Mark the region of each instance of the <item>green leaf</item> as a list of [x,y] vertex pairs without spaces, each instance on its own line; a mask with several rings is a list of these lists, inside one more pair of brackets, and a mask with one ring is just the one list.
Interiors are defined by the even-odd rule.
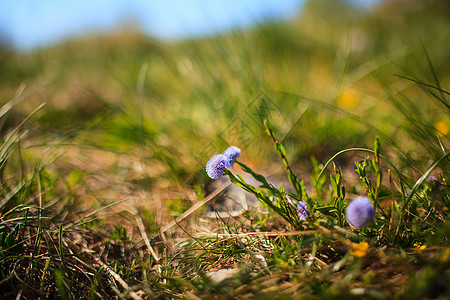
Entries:
[[335,179],[334,179],[332,174],[330,174],[330,179],[332,187],[336,194],[339,194],[338,189],[337,183],[336,183]]
[[56,287],[57,287],[61,299],[68,299],[67,291],[66,288],[67,284],[65,280],[64,272],[60,270],[55,270]]
[[15,231],[12,231],[6,236],[5,241],[5,248],[7,249],[12,247],[15,243],[16,233]]
[[[236,161],[236,163],[240,165],[244,171],[250,174],[258,181],[262,183],[262,187],[269,189],[273,189],[272,188],[264,176],[256,173],[253,170],[243,163]],[[241,179],[242,181],[242,178]]]
[[375,137],[374,142],[374,150],[375,156],[378,156],[379,154],[380,149],[381,145],[381,143],[378,137]]

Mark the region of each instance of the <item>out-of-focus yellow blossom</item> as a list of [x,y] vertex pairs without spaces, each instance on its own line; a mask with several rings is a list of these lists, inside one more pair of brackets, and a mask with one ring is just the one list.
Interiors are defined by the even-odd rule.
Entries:
[[419,243],[414,243],[413,245],[417,250],[421,251],[425,249],[426,249],[427,246],[423,244]]
[[441,263],[446,264],[450,262],[450,248],[445,248],[447,249],[444,249],[439,258],[439,260]]
[[353,89],[346,89],[341,92],[341,93],[337,98],[337,105],[342,108],[346,109],[350,109],[355,107],[358,103],[359,96],[357,91]]
[[446,120],[442,120],[435,123],[435,127],[439,136],[446,136],[448,134],[449,130],[448,122]]
[[350,253],[353,256],[361,258],[366,256],[368,252],[369,246],[370,245],[366,242],[364,241],[357,244],[352,244],[352,249]]

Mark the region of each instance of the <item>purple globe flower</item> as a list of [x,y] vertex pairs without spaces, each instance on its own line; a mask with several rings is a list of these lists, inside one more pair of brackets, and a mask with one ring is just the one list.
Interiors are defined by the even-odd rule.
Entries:
[[226,168],[228,168],[232,167],[236,159],[240,156],[241,152],[241,151],[238,147],[234,146],[231,146],[225,150],[223,154],[223,155],[227,157],[227,163]]
[[225,155],[221,154],[216,154],[218,155],[215,155],[207,162],[206,167],[206,171],[209,177],[215,180],[219,178],[223,173],[226,167],[228,162],[228,158]]
[[298,206],[297,204],[297,209],[299,216],[301,220],[306,221],[306,218],[309,217],[308,207],[306,202],[304,201],[299,201]]
[[349,203],[346,208],[346,217],[348,222],[353,226],[357,228],[361,228],[364,227],[374,219],[375,213],[374,207],[370,201],[367,197],[358,197]]

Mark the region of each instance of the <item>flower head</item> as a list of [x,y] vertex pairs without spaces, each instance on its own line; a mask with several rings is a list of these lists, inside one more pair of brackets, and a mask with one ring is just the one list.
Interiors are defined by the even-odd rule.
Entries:
[[226,167],[228,162],[228,158],[225,155],[221,154],[216,154],[218,155],[215,155],[207,162],[206,167],[206,171],[209,177],[215,180],[219,178],[219,176],[223,175],[223,173]]
[[426,249],[427,245],[421,243],[421,242],[417,242],[413,244],[414,250],[416,250],[421,251]]
[[436,130],[438,135],[442,137],[447,135],[449,132],[448,119],[446,120],[442,120],[437,122],[435,125]]
[[352,251],[349,253],[353,256],[361,258],[365,256],[368,252],[369,248],[369,244],[367,242],[363,241],[358,244],[354,243],[353,245],[352,243]]
[[297,204],[297,209],[299,216],[301,220],[306,221],[306,218],[309,217],[308,207],[306,202],[304,201],[299,201],[298,206]]
[[240,156],[241,152],[241,151],[238,147],[234,146],[230,146],[224,151],[223,155],[227,157],[227,163],[226,168],[231,168],[237,158],[238,157]]
[[373,220],[375,215],[375,211],[370,200],[366,197],[358,197],[348,204],[346,210],[346,217],[348,222],[353,226],[359,228],[365,227],[369,223]]
[[350,109],[355,107],[358,103],[358,96],[359,96],[357,91],[353,89],[346,89],[338,96],[337,101],[337,105],[342,108],[346,109]]

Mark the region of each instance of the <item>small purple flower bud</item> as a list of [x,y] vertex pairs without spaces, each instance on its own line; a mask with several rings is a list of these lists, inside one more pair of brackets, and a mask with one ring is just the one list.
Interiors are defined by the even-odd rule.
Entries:
[[299,216],[301,220],[306,221],[306,218],[309,217],[308,207],[306,202],[304,201],[299,201],[298,206],[297,204],[297,209]]
[[206,167],[206,171],[209,177],[215,180],[219,178],[223,174],[227,164],[228,160],[226,156],[222,154],[218,154],[216,155],[215,155],[207,162]]
[[225,150],[223,154],[224,155],[227,157],[227,163],[226,168],[228,168],[232,167],[236,159],[240,156],[241,152],[241,150],[237,147],[235,146],[231,146]]
[[370,201],[367,197],[358,197],[349,203],[346,208],[346,217],[348,222],[353,226],[357,228],[361,228],[364,227],[374,219],[375,213],[374,207]]

